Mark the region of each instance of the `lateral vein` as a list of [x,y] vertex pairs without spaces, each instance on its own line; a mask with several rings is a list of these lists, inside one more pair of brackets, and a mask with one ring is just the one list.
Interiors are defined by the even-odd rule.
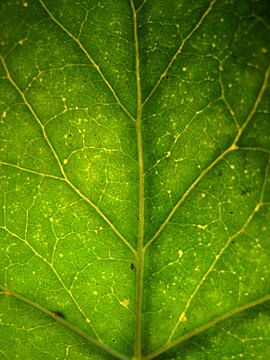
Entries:
[[241,127],[239,128],[237,133],[230,146],[226,149],[214,160],[207,166],[193,182],[176,204],[167,217],[153,236],[147,243],[144,248],[145,252],[149,247],[156,239],[164,229],[179,207],[183,203],[194,188],[209,172],[212,169],[229,153],[237,150],[241,150],[241,146],[240,149],[237,144],[241,136],[255,114],[267,88],[270,74],[270,63],[265,73],[264,79],[257,96],[253,106],[245,121]]
[[69,330],[71,331],[85,340],[89,343],[95,346],[101,350],[109,354],[115,358],[121,360],[129,360],[128,357],[114,350],[108,346],[89,335],[71,323],[55,313],[49,310],[41,305],[26,297],[12,290],[0,285],[0,289],[2,290],[2,294],[7,296],[11,296],[40,311]]
[[144,358],[146,360],[151,360],[156,358],[167,351],[199,334],[204,332],[209,329],[214,327],[219,323],[229,318],[242,312],[262,304],[266,302],[270,301],[270,294],[267,295],[243,305],[237,307],[220,316],[193,330],[186,334],[185,334],[165,345],[159,349],[151,353]]
[[173,56],[169,63],[160,76],[158,80],[149,94],[145,99],[142,104],[142,107],[145,106],[155,92],[162,81],[166,76],[169,70],[170,69],[177,58],[182,51],[183,48],[186,43],[190,38],[200,27],[204,21],[205,19],[211,11],[214,5],[217,0],[212,0],[209,6],[205,12],[203,14],[200,19],[195,26],[189,33],[182,41],[176,52]]
[[27,99],[23,92],[11,76],[4,58],[0,54],[0,59],[6,73],[7,78],[20,95],[30,112],[38,124],[41,130],[45,140],[53,155],[66,182],[74,192],[78,195],[96,211],[100,216],[110,227],[113,231],[122,241],[129,249],[136,257],[136,252],[129,242],[120,232],[107,217],[98,207],[96,204],[80,191],[68,178],[65,172],[61,162],[49,138],[45,128],[35,111]]
[[60,21],[56,19],[56,18],[48,8],[43,1],[44,0],[39,0],[40,3],[42,7],[47,13],[52,21],[56,24],[74,41],[79,47],[89,61],[93,66],[100,76],[115,99],[117,103],[121,108],[126,115],[133,121],[135,122],[134,118],[123,104],[116,93],[112,86],[103,73],[98,65],[86,49],[82,44],[79,39],[74,36]]

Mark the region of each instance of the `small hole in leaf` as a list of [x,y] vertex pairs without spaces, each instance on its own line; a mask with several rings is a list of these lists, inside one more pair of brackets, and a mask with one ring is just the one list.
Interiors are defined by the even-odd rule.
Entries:
[[230,214],[234,214],[234,212],[232,211],[230,211]]
[[135,267],[134,263],[131,263],[130,265],[130,269],[133,270],[135,269]]

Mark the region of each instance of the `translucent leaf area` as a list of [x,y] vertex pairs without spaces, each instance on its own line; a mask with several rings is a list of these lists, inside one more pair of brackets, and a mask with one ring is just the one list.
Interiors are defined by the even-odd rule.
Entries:
[[270,355],[270,60],[270,0],[0,0],[0,311],[0,359],[42,360],[70,359],[119,360],[213,360],[242,359],[268,360]]

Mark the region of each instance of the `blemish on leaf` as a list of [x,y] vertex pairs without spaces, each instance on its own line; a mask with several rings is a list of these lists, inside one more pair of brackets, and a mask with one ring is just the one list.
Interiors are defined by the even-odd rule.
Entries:
[[7,116],[7,112],[5,110],[2,114],[1,121],[4,122]]
[[179,258],[181,258],[183,254],[183,251],[181,249],[179,250],[178,251]]
[[20,39],[18,42],[19,45],[23,45],[26,41],[27,40],[25,37],[24,39]]
[[182,313],[180,317],[180,321],[187,321],[187,318],[185,313]]
[[134,263],[131,263],[130,265],[130,269],[133,270],[135,269],[135,267]]
[[229,148],[230,151],[234,151],[238,149],[238,147],[234,144],[230,146],[232,147]]
[[59,317],[64,319],[64,314],[60,311],[56,311],[52,312],[52,315],[55,317]]
[[122,301],[120,301],[120,304],[126,308],[128,308],[129,304],[129,299],[125,299]]

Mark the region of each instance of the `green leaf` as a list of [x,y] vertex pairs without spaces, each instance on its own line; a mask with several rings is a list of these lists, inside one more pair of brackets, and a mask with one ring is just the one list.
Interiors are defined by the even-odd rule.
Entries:
[[1,178],[0,359],[137,359],[268,359],[270,351],[270,160],[270,86],[270,11],[268,0],[120,0],[58,0],[2,0],[0,14],[0,57]]

